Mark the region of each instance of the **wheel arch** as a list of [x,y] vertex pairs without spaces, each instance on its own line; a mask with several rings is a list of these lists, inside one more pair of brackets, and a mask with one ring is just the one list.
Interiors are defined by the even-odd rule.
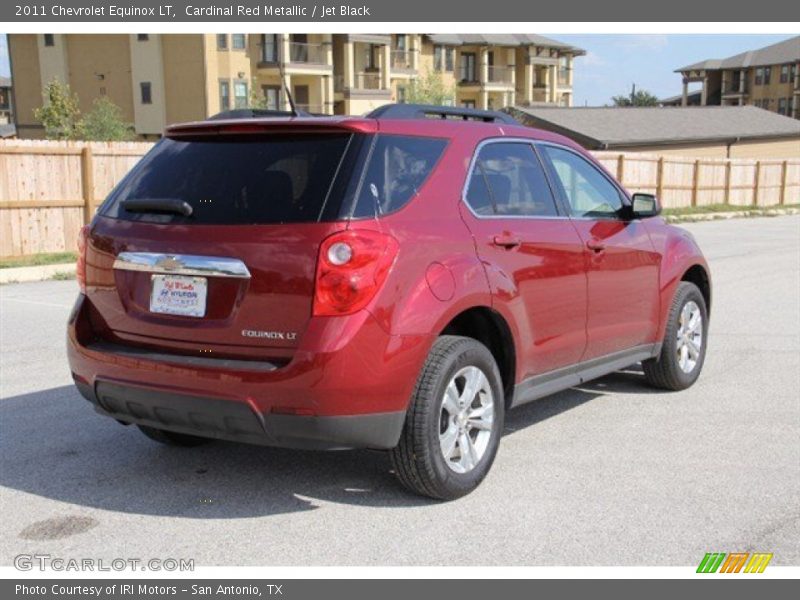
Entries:
[[511,329],[507,321],[500,313],[488,306],[474,306],[463,310],[451,318],[447,324],[440,330],[439,335],[457,335],[472,338],[484,344],[492,354],[498,366],[501,376],[504,389],[505,404],[508,408],[513,397],[516,378],[516,363],[517,357],[514,339]]
[[703,266],[699,264],[695,264],[686,269],[681,277],[681,281],[686,281],[695,284],[700,290],[703,296],[706,306],[707,313],[710,315],[711,307],[711,288],[710,277],[707,269]]

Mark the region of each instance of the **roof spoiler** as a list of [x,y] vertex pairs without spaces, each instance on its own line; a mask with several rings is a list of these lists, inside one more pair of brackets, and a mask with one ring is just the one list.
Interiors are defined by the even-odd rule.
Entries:
[[445,119],[471,121],[477,121],[489,123],[501,123],[511,125],[520,125],[520,123],[510,115],[501,112],[458,107],[399,103],[401,104],[388,104],[375,109],[367,115],[368,118],[401,119]]

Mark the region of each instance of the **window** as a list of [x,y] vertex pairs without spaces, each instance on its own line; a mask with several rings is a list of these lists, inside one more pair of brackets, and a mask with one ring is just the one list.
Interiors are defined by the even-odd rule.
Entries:
[[615,218],[623,205],[621,196],[618,190],[601,171],[587,160],[572,151],[548,145],[542,145],[543,152],[552,165],[556,181],[569,205],[572,216],[591,218]]
[[217,34],[217,50],[228,50],[228,38],[227,34]]
[[234,108],[238,109],[241,108],[246,108],[248,105],[248,86],[247,82],[239,81],[234,83]]
[[444,47],[440,45],[434,45],[434,69],[437,71],[442,71],[444,67]]
[[790,82],[794,83],[796,76],[797,64],[792,64],[790,68]]
[[780,98],[778,102],[778,108],[777,112],[782,115],[788,115],[788,98]]
[[543,169],[531,145],[527,143],[513,142],[488,143],[480,151],[474,165],[467,192],[467,202],[475,213],[482,216],[557,216],[557,211],[555,202]]
[[149,39],[149,34],[137,34],[137,41],[143,42],[144,41],[148,41]]
[[151,82],[140,82],[141,102],[143,104],[152,104],[152,95]]
[[758,67],[755,71],[755,85],[762,85],[764,81],[764,70],[762,67]]
[[277,36],[276,34],[262,34],[262,62],[271,63],[278,62],[278,50],[279,46]]
[[771,68],[772,67],[768,66],[764,68],[764,84],[769,86],[770,82],[771,72]]
[[219,81],[219,88],[220,110],[225,111],[230,109],[230,85],[228,81]]
[[465,108],[472,109],[476,108],[476,102],[473,100],[464,100],[461,105]]
[[[350,138],[349,134],[293,134],[289,135],[247,136],[237,138],[215,136],[187,141],[165,138],[138,164],[115,190],[101,209],[103,214],[112,218],[166,223],[205,224],[258,224],[317,221],[320,217],[337,170]],[[191,217],[126,212],[121,205],[125,200],[142,198],[174,198],[186,201],[194,208]]]
[[789,82],[790,66],[788,65],[783,65],[781,66],[780,75],[780,83],[785,83]]
[[232,45],[233,49],[238,50],[244,50],[246,47],[246,38],[245,34],[232,34]]
[[403,86],[398,86],[397,88],[396,101],[399,103],[405,103],[407,95],[406,94],[406,88]]
[[448,72],[454,72],[455,55],[455,49],[451,47],[445,47],[445,70]]
[[266,108],[270,110],[280,110],[280,86],[266,86],[266,85],[261,87],[265,100]]
[[44,46],[48,47],[52,47],[55,45],[54,40],[54,34],[44,34],[43,37]]
[[460,80],[463,82],[472,82],[477,81],[476,56],[474,53],[461,53],[460,74]]
[[379,135],[375,140],[360,188],[353,217],[367,217],[394,212],[406,205],[422,186],[443,152],[447,142],[441,139],[392,135]]

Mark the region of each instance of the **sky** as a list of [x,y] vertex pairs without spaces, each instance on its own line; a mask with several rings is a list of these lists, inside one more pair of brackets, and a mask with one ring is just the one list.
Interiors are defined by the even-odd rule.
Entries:
[[[724,58],[744,51],[756,49],[786,39],[792,35],[730,35],[720,34],[690,35],[633,35],[593,34],[569,35],[547,34],[553,38],[582,48],[587,51],[587,55],[576,59],[574,79],[574,106],[601,106],[610,103],[611,96],[630,93],[631,87],[635,82],[637,89],[645,89],[661,99],[681,93],[681,76],[673,71],[677,68],[709,58]],[[5,34],[0,36],[0,76],[9,76],[8,52]]]

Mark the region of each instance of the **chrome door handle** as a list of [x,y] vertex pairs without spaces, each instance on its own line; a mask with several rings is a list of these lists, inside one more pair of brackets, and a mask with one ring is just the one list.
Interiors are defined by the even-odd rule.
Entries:
[[494,236],[492,242],[494,245],[508,249],[511,249],[520,246],[521,241],[518,237],[511,235],[505,234]]

